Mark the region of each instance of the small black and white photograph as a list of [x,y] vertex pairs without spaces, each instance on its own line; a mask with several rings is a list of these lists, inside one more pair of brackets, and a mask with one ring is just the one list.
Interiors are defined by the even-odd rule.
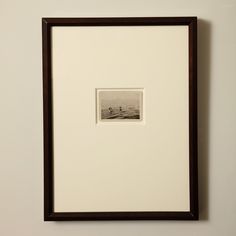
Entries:
[[106,89],[101,90],[97,90],[97,102],[98,116],[100,121],[141,121],[142,119],[143,95],[143,91],[139,89]]

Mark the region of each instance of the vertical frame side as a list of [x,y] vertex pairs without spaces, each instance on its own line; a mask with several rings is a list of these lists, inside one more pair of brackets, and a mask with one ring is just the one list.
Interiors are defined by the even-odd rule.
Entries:
[[189,149],[189,157],[190,162],[189,166],[190,170],[190,212],[194,220],[198,220],[199,216],[198,211],[198,168],[197,157],[198,153],[197,134],[197,17],[193,17],[189,25]]
[[52,82],[51,47],[51,27],[49,23],[44,19],[42,19],[42,30],[43,64],[43,114],[44,136],[43,134],[44,140],[44,220],[46,221],[53,213],[53,146],[52,123]]

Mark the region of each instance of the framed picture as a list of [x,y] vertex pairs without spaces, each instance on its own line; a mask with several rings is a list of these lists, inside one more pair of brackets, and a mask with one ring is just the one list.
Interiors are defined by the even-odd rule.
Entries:
[[132,17],[130,18],[42,18],[43,46],[43,92],[44,114],[44,221],[75,220],[198,220],[197,145],[197,17]]
[[112,121],[126,121],[124,122],[131,121],[139,121],[137,122],[143,121],[143,89],[97,89],[97,122]]

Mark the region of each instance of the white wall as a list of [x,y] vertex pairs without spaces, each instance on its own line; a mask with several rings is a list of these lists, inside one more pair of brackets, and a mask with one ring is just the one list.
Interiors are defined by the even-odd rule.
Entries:
[[[37,236],[86,235],[90,236],[97,235],[109,236],[128,235],[160,235],[164,236],[177,235],[198,235],[231,236],[236,235],[236,142],[236,51],[236,0],[181,0],[177,1],[163,0],[83,0],[20,0],[0,0],[0,105],[1,109],[0,140],[0,235],[5,236],[21,235],[26,236]],[[170,222],[166,221],[126,222],[43,222],[43,174],[42,109],[41,22],[43,16],[131,16],[199,16],[199,22],[199,149],[199,180],[200,202],[200,222]]]

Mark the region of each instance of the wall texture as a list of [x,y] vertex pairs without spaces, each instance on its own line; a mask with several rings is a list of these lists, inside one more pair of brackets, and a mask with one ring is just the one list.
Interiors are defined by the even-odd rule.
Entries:
[[[0,0],[0,106],[1,110],[0,135],[0,235],[7,236],[18,235],[33,236],[92,235],[136,235],[160,235],[164,236],[177,235],[186,235],[231,236],[236,235],[236,187],[235,183],[236,175],[236,68],[236,0],[181,0],[175,1],[165,0],[122,0],[118,1],[106,0],[38,0]],[[86,16],[199,16],[199,22],[198,50],[199,56],[199,169],[200,213],[200,222],[160,222],[156,221],[136,222],[43,222],[43,180],[42,99],[41,31],[41,20],[43,16],[77,17]]]

